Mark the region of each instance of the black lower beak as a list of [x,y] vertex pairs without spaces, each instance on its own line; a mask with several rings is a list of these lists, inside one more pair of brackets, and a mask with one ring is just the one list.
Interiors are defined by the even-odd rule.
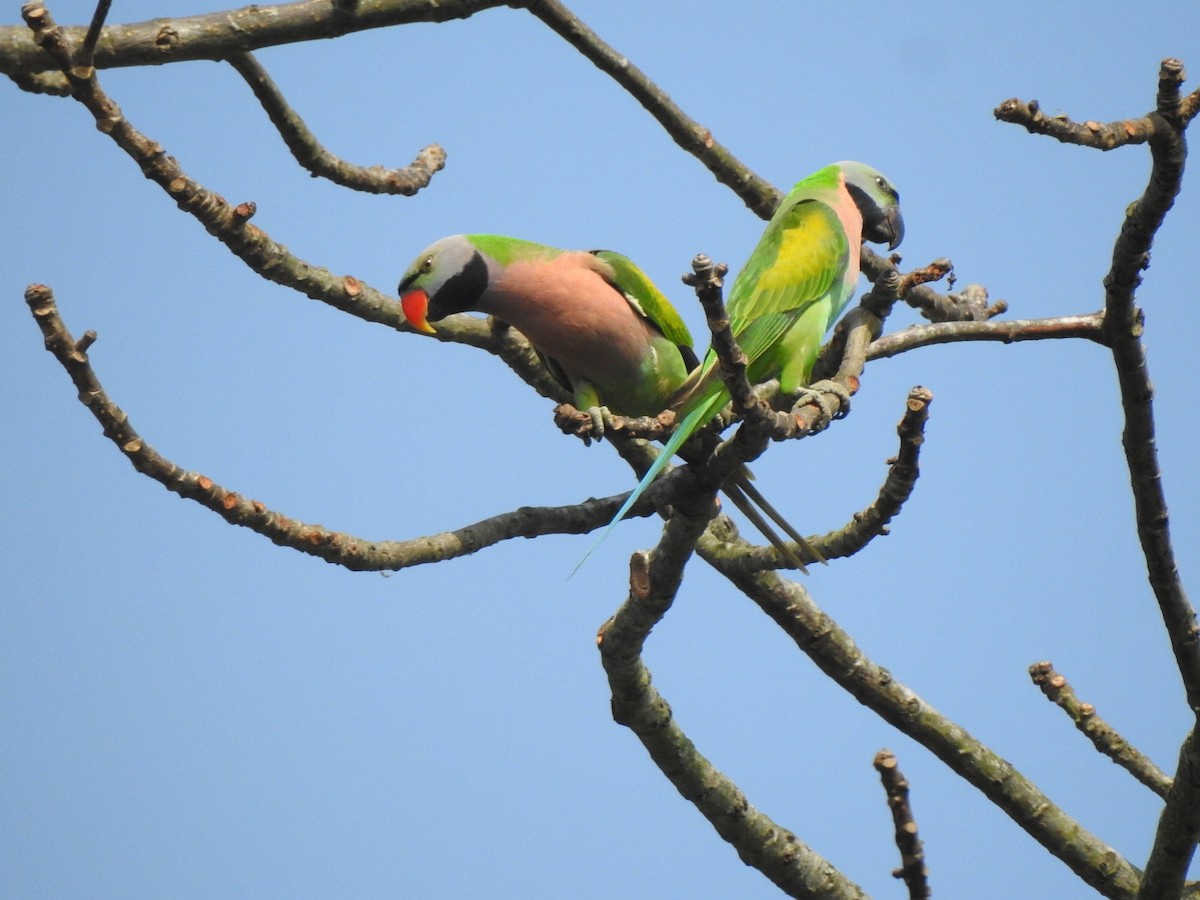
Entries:
[[889,250],[894,250],[902,242],[905,232],[905,225],[900,210],[897,205],[888,210],[885,219],[889,233],[888,242],[888,246]]

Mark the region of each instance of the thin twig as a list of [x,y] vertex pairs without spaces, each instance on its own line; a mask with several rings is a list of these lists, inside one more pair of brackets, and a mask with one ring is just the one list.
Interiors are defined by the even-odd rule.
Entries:
[[1200,111],[1200,89],[1197,89],[1180,101],[1178,109],[1179,113],[1179,122],[1181,127],[1185,127]]
[[727,272],[727,265],[714,263],[706,254],[697,254],[692,263],[693,272],[684,276],[684,282],[693,287],[704,311],[712,337],[711,346],[716,359],[715,368],[707,377],[720,377],[731,398],[735,415],[745,423],[733,437],[719,444],[695,474],[705,486],[714,487],[723,484],[734,472],[760,456],[768,445],[771,428],[776,417],[765,402],[760,399],[747,377],[748,360],[733,335],[722,295],[723,277]]
[[932,391],[917,385],[910,392],[906,400],[905,411],[897,427],[900,443],[896,456],[888,460],[889,471],[876,500],[865,510],[855,515],[853,521],[842,529],[817,539],[818,548],[825,552],[825,547],[835,557],[848,557],[858,552],[876,536],[888,533],[888,525],[898,515],[914,489],[919,475],[919,457],[933,396]]
[[99,0],[88,29],[76,55],[75,64],[80,71],[80,77],[88,77],[87,73],[92,69],[92,62],[96,45],[111,5],[111,0]]
[[[971,284],[959,292],[943,294],[933,288],[930,283],[953,275],[953,264],[949,259],[940,258],[927,265],[901,274],[898,268],[897,257],[884,258],[873,251],[865,242],[861,250],[860,262],[862,273],[878,289],[881,279],[892,272],[899,280],[895,297],[903,300],[931,322],[971,321],[985,321],[1006,311],[1009,305],[1002,299],[989,304],[986,288],[981,285]],[[877,312],[891,311],[889,306],[885,311],[876,307]],[[950,286],[955,282],[951,276]]]
[[714,264],[706,254],[698,254],[692,262],[693,272],[683,277],[684,283],[693,287],[703,310],[712,337],[711,346],[716,358],[717,371],[731,397],[734,409],[740,417],[759,426],[764,425],[769,415],[747,378],[748,361],[731,330],[731,325],[722,297],[723,279],[729,270],[726,264]]
[[1006,343],[1042,340],[1084,339],[1103,344],[1105,340],[1103,332],[1103,313],[1041,319],[974,322],[944,322],[927,325],[916,325],[882,336],[872,343],[866,358],[873,360],[893,357],[908,351],[938,344],[974,341],[990,341]]
[[412,164],[403,168],[363,167],[346,162],[328,151],[318,140],[302,119],[291,107],[267,72],[251,53],[237,53],[228,55],[227,60],[249,85],[297,162],[316,177],[323,177],[337,184],[361,191],[379,194],[397,194],[410,196],[427,186],[435,173],[445,166],[446,153],[439,145],[433,144],[421,150]]
[[1080,701],[1065,677],[1056,671],[1050,662],[1039,662],[1030,666],[1029,672],[1034,684],[1040,688],[1045,696],[1067,713],[1079,731],[1089,738],[1097,750],[1106,756],[1159,796],[1165,798],[1173,781],[1147,757],[1131,745],[1108,723],[1097,714],[1092,704]]
[[924,852],[909,799],[909,783],[900,770],[894,752],[885,749],[876,754],[873,764],[880,776],[886,792],[888,805],[892,813],[896,844],[901,856],[901,867],[893,871],[893,876],[904,881],[908,890],[910,900],[925,900],[932,895],[929,885]]

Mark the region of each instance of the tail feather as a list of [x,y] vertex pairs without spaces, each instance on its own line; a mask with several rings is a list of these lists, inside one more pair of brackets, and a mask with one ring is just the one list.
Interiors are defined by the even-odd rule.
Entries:
[[[825,557],[803,537],[761,493],[750,481],[753,477],[748,468],[743,467],[726,484],[722,490],[730,500],[768,541],[800,572],[807,574],[807,569],[803,561],[787,542],[780,538],[763,514],[771,520],[809,556],[823,564],[827,564]],[[630,511],[645,491],[663,471],[670,461],[696,432],[714,417],[728,399],[723,392],[719,392],[700,403],[682,419],[646,473],[609,523],[604,528],[571,572],[573,576],[595,550]]]
[[729,490],[733,486],[748,498],[748,504],[753,504],[755,515],[750,515],[743,506],[738,506],[765,537],[803,573],[807,575],[807,570],[795,552],[783,542],[779,540],[772,529],[768,526],[764,528],[759,511],[766,514],[773,521],[806,553],[824,565],[828,565],[828,561],[821,552],[804,538],[761,493],[751,482],[752,475],[747,468],[742,473],[736,476],[725,488],[727,495],[734,499]]
[[731,480],[722,487],[722,491],[762,535],[797,569],[804,574],[808,574],[808,570],[799,556],[775,531],[763,516],[759,509],[746,495],[739,484]]
[[722,395],[718,394],[713,398],[698,406],[683,418],[649,469],[607,526],[603,530],[574,568],[570,574],[574,575],[595,550],[609,535],[614,528],[628,513],[647,488],[662,472],[679,449],[696,431],[710,420],[725,402]]

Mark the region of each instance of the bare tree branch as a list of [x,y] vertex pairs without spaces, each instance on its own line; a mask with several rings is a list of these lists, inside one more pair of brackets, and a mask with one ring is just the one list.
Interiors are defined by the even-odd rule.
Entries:
[[[65,30],[57,26],[42,4],[33,1],[22,8],[39,44],[56,61],[71,82],[74,97],[92,114],[100,131],[108,136],[136,162],[145,176],[160,186],[182,210],[188,213],[258,275],[369,322],[412,332],[397,301],[353,276],[339,276],[295,256],[249,221],[255,211],[252,203],[233,205],[189,176],[162,146],[140,132],[124,117],[119,106],[103,90],[94,74],[82,79],[72,74],[72,51]],[[523,336],[504,325],[493,325],[478,317],[459,315],[444,320],[433,339],[476,346],[496,355],[541,394],[560,401],[565,395],[560,386],[552,380]]]
[[706,254],[698,254],[692,262],[693,272],[684,276],[683,281],[694,289],[705,315],[712,337],[711,346],[717,360],[717,371],[730,395],[735,411],[748,421],[764,424],[767,416],[764,407],[747,378],[748,359],[734,338],[722,295],[723,279],[729,270],[725,263],[715,264]]
[[888,533],[888,525],[898,515],[914,489],[919,475],[919,456],[933,395],[928,389],[918,386],[911,390],[906,401],[905,413],[897,426],[900,445],[896,456],[888,460],[889,471],[876,500],[865,510],[855,515],[854,520],[842,529],[817,539],[816,544],[824,553],[826,547],[833,557],[847,557],[857,553],[876,536]]
[[[1184,741],[1180,751],[1176,772],[1162,813],[1159,820],[1154,843],[1144,871],[1141,887],[1136,900],[1174,900],[1185,895],[1185,878],[1196,847],[1197,820],[1200,815],[1200,749],[1197,745],[1197,733],[1194,728]],[[1195,896],[1198,892],[1193,887],[1185,896]]]
[[[1191,709],[1200,722],[1200,643],[1195,610],[1187,596],[1176,563],[1155,439],[1151,383],[1142,339],[1143,315],[1133,299],[1154,238],[1180,190],[1187,148],[1179,112],[1183,65],[1176,59],[1166,59],[1160,68],[1157,112],[1149,116],[1155,127],[1150,139],[1152,170],[1144,196],[1129,207],[1113,252],[1113,265],[1106,279],[1106,328],[1111,340],[1126,421],[1122,438],[1134,495],[1137,526],[1151,585],[1159,604]],[[1200,834],[1200,750],[1194,732],[1182,745],[1179,762],[1146,866],[1139,900],[1166,900],[1180,895]]]
[[100,131],[108,136],[139,165],[144,175],[164,189],[180,208],[197,218],[201,224],[260,275],[371,322],[383,323],[398,330],[409,329],[398,304],[349,275],[339,279],[326,270],[298,260],[249,221],[254,212],[253,203],[234,206],[187,175],[163,147],[138,131],[123,115],[119,106],[103,90],[94,74],[80,78],[73,70],[72,50],[65,31],[56,25],[43,5],[35,1],[22,8],[39,44],[58,64],[73,86],[73,97],[92,114]]
[[900,868],[893,871],[893,876],[903,880],[907,886],[910,900],[925,900],[933,895],[928,885],[928,875],[923,848],[909,800],[909,783],[898,768],[898,763],[892,751],[885,749],[876,754],[873,764],[880,776],[886,792],[888,805],[892,812],[895,832],[895,841],[900,852],[902,863]]
[[[303,0],[299,2],[249,6],[229,11],[105,27],[96,46],[93,65],[99,68],[157,65],[190,60],[220,60],[234,52],[248,52],[268,47],[335,37],[370,29],[417,22],[441,22],[468,17],[482,10],[507,5],[501,0],[377,0],[353,4],[329,2],[325,0]],[[15,25],[0,27],[0,71],[11,76],[59,69],[58,63],[39,51],[28,30]],[[67,28],[67,41],[75,46],[84,39],[87,30],[81,27]]]
[[[967,285],[962,292],[943,294],[931,287],[931,283],[949,276],[950,286],[954,284],[953,263],[948,259],[942,258],[903,274],[899,272],[897,255],[886,259],[875,253],[864,242],[860,259],[862,272],[875,287],[873,294],[879,294],[880,279],[890,274],[900,279],[886,300],[903,299],[908,305],[917,310],[927,319],[934,322],[985,321],[1006,311],[1009,305],[1003,299],[989,305],[986,287],[975,284]],[[883,297],[877,297],[874,308],[884,319],[891,309],[891,303],[882,304]]]
[[77,66],[83,69],[91,69],[95,47],[111,6],[111,0],[99,0],[92,19],[75,61]]
[[342,161],[323,147],[298,114],[293,110],[266,71],[250,53],[234,53],[227,57],[228,62],[244,79],[251,88],[298,163],[316,177],[323,177],[333,182],[356,190],[380,194],[397,194],[410,196],[427,186],[435,173],[445,166],[446,153],[439,145],[433,144],[422,149],[412,164],[404,168],[362,167]]
[[1030,320],[943,322],[927,325],[915,325],[879,338],[871,344],[867,354],[868,360],[888,358],[916,349],[938,344],[972,341],[992,341],[1011,343],[1037,340],[1084,339],[1103,344],[1106,340],[1103,330],[1103,313]]
[[[304,0],[295,3],[248,7],[235,11],[106,27],[96,48],[94,64],[99,68],[151,65],[198,59],[220,60],[234,53],[316,39],[337,37],[358,31],[416,22],[443,22],[502,5],[529,6],[531,12],[613,78],[659,121],[676,143],[699,160],[761,217],[768,219],[783,194],[744,166],[702,126],[689,118],[675,103],[624,57],[618,54],[556,0],[505,3],[501,0],[378,0],[372,3],[332,4],[324,0]],[[26,88],[35,84],[29,76],[58,67],[39,52],[24,28],[0,26],[0,70]],[[83,28],[70,28],[66,39],[75,44],[84,38]]]
[[[808,540],[826,559],[845,558],[856,554],[875,538],[889,533],[888,525],[899,513],[914,489],[919,473],[918,460],[932,396],[926,388],[914,387],[908,396],[905,413],[896,429],[901,442],[897,456],[888,460],[888,473],[875,501],[863,511],[855,513],[851,521],[841,529],[822,535],[810,535]],[[780,568],[783,563],[774,547],[746,546],[740,541],[737,554],[727,557],[725,563],[729,570],[736,568],[747,573]],[[737,532],[731,524],[722,523],[723,531],[713,532],[727,540]]]
[[[1105,279],[1104,333],[1114,357],[1126,423],[1122,438],[1135,502],[1137,529],[1152,586],[1170,639],[1190,708],[1200,718],[1200,636],[1195,611],[1185,592],[1176,565],[1155,441],[1151,384],[1142,339],[1144,318],[1134,299],[1155,236],[1180,189],[1186,156],[1185,128],[1195,108],[1192,99],[1180,97],[1184,73],[1181,61],[1169,57],[1160,64],[1155,110],[1144,117],[1109,128],[1088,123],[1081,129],[1065,119],[1049,126],[1034,105],[1009,100],[996,111],[997,117],[1021,123],[1029,130],[1050,134],[1062,141],[1109,149],[1122,143],[1149,142],[1153,169],[1143,196],[1128,207],[1114,247],[1112,267]],[[1180,897],[1200,832],[1200,751],[1193,731],[1183,746],[1138,896],[1142,900]]]
[[783,629],[822,671],[869,709],[927,749],[964,780],[971,783],[1081,879],[1104,896],[1118,900],[1134,900],[1139,884],[1138,872],[1112,848],[1065,813],[1008,762],[949,719],[936,711],[892,674],[869,659],[831,617],[818,608],[802,585],[782,578],[773,572],[746,573],[727,562],[731,549],[703,538],[697,548],[703,557],[749,597]]
[[1159,796],[1165,798],[1173,781],[1147,757],[1130,744],[1108,723],[1097,714],[1092,704],[1080,701],[1065,677],[1056,671],[1050,662],[1039,662],[1030,666],[1029,670],[1032,680],[1048,698],[1067,713],[1079,731],[1089,738],[1098,750]]
[[1005,312],[1009,306],[1003,299],[990,304],[987,289],[980,284],[969,284],[961,291],[943,295],[927,287],[919,287],[905,296],[910,305],[921,313],[923,317],[933,322],[972,321],[985,321]]
[[605,42],[558,0],[533,0],[527,3],[513,2],[513,6],[527,5],[530,11],[632,95],[662,126],[678,146],[696,158],[710,170],[719,182],[729,187],[761,218],[768,220],[783,197],[783,193],[755,174],[735,157],[728,149],[713,138],[711,131],[689,117],[656,85],[639,69]]
[[713,493],[704,492],[692,498],[700,503],[680,507],[665,526],[663,541],[651,554],[636,553],[631,560],[630,594],[615,615],[599,629],[598,644],[612,694],[613,719],[635,732],[658,767],[682,795],[702,813],[721,837],[733,845],[742,861],[758,869],[791,897],[819,900],[865,900],[866,894],[792,833],[755,808],[737,786],[700,753],[675,720],[667,702],[651,684],[651,676],[641,657],[646,639],[672,605],[682,578],[683,566],[713,510]]
[[1090,120],[1080,124],[1061,114],[1046,116],[1037,100],[1024,102],[1016,98],[1012,98],[1000,104],[993,112],[998,120],[1023,126],[1030,133],[1050,136],[1062,142],[1077,144],[1103,150],[1110,150],[1130,144],[1138,144],[1148,142],[1154,127],[1147,117],[1125,120],[1103,124]]
[[[396,570],[471,554],[480,549],[516,537],[531,538],[547,534],[583,534],[610,521],[627,494],[560,507],[525,507],[447,532],[399,541],[373,541],[298,520],[224,487],[201,473],[188,471],[158,453],[134,428],[125,412],[110,399],[91,366],[86,351],[96,337],[92,331],[76,342],[61,318],[51,290],[43,285],[32,285],[26,292],[26,300],[51,352],[69,374],[78,391],[78,397],[102,426],[105,436],[115,444],[137,470],[183,498],[197,502],[232,524],[245,527],[276,543],[354,571],[383,571]],[[645,515],[648,511],[634,511],[630,516]]]
[[17,73],[6,73],[18,88],[31,93],[65,97],[71,94],[71,86],[61,72],[39,72],[35,73],[19,72]]
[[1159,111],[1149,117],[1156,127],[1150,141],[1153,168],[1144,196],[1130,205],[1114,247],[1112,268],[1105,278],[1106,298],[1105,325],[1112,347],[1126,420],[1123,440],[1135,501],[1137,525],[1150,579],[1164,619],[1192,710],[1200,717],[1200,643],[1195,611],[1180,580],[1171,543],[1168,514],[1156,449],[1152,399],[1153,391],[1142,341],[1143,315],[1133,296],[1142,279],[1140,273],[1148,264],[1150,247],[1156,234],[1180,189],[1186,155],[1184,132],[1169,124],[1179,104],[1163,93],[1173,83],[1176,99],[1183,76],[1182,65],[1176,60],[1165,60],[1160,74]]

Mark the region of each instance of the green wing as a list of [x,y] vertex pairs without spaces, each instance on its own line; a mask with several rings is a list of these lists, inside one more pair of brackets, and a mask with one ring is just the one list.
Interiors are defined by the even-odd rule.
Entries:
[[849,243],[839,217],[827,203],[812,198],[800,198],[773,219],[752,255],[735,279],[727,306],[733,331],[749,360],[753,362],[772,349],[801,314],[829,292],[844,276],[849,257]]
[[692,347],[692,338],[685,324],[674,307],[648,277],[632,260],[617,252],[605,250],[596,250],[591,253],[612,269],[611,281],[616,288],[635,301],[643,314],[674,344]]

